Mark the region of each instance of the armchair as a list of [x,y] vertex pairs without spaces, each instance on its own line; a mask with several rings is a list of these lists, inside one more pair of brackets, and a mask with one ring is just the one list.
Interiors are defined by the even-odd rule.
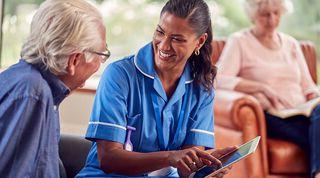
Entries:
[[[218,89],[216,91],[214,111],[215,111],[215,123],[216,143],[217,147],[223,147],[235,144],[240,144],[249,140],[260,134],[261,136],[260,143],[255,153],[247,158],[247,159],[236,164],[226,177],[249,178],[297,178],[308,177],[308,168],[309,162],[304,152],[297,146],[292,143],[283,140],[271,139],[267,138],[265,118],[262,108],[255,98],[246,94],[234,91]],[[316,70],[316,55],[315,48],[311,42],[299,42],[307,62],[309,70],[315,83],[317,81]],[[219,58],[225,44],[225,40],[214,40],[212,43],[214,54],[212,57],[213,63],[216,63]]]

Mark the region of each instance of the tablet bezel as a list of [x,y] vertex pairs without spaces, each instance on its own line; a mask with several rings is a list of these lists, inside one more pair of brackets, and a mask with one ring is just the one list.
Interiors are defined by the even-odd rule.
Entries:
[[233,154],[237,152],[242,148],[245,148],[248,144],[252,144],[251,145],[249,149],[245,155],[243,155],[237,159],[227,164],[216,170],[210,174],[204,177],[206,178],[211,177],[216,175],[224,169],[228,168],[228,167],[237,162],[238,162],[243,159],[255,152],[256,149],[259,143],[261,136],[257,136],[257,137],[247,142],[240,146],[239,147],[236,151],[233,151],[219,158],[220,159],[231,154]]

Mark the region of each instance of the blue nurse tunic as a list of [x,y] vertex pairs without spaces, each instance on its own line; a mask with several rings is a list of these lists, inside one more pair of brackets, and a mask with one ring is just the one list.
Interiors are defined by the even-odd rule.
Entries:
[[[154,66],[153,48],[151,42],[138,51],[136,55],[130,56],[109,65],[103,74],[97,92],[89,124],[86,135],[86,138],[94,142],[87,158],[86,165],[76,177],[110,177],[117,176],[124,177],[123,175],[109,174],[104,173],[99,167],[99,163],[97,155],[97,145],[95,141],[99,139],[125,144],[128,125],[137,128],[131,134],[131,141],[133,144],[133,151],[138,152],[150,152],[170,150],[177,150],[186,145],[193,145],[202,146],[210,148],[214,147],[213,116],[213,100],[214,96],[213,91],[209,93],[200,85],[193,81],[190,64],[187,64],[175,91],[171,98],[167,97],[160,80],[156,73]],[[177,170],[172,167],[166,177],[178,177]],[[147,176],[147,173],[139,176]]]

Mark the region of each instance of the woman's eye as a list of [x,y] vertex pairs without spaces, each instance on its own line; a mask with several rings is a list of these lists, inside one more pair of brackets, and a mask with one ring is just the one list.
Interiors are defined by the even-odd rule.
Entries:
[[266,12],[260,12],[260,15],[264,17],[269,16],[270,13]]
[[173,37],[172,40],[178,42],[183,42],[186,41],[180,38],[177,38]]
[[159,35],[164,35],[164,32],[160,31],[161,30],[156,30],[158,36]]

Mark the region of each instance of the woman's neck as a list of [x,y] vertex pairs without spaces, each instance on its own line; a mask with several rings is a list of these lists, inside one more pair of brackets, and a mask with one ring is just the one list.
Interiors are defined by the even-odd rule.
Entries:
[[277,50],[281,48],[281,40],[278,34],[275,30],[271,31],[260,30],[257,28],[253,28],[252,27],[251,32],[262,45],[272,50]]
[[273,39],[276,35],[277,37],[277,32],[275,30],[271,31],[262,30],[258,28],[253,27],[251,30],[252,33],[257,37],[268,39]]
[[168,98],[170,98],[173,94],[178,84],[180,78],[182,74],[183,70],[177,70],[165,71],[157,69],[156,70],[156,71],[160,79],[164,89],[166,93]]

